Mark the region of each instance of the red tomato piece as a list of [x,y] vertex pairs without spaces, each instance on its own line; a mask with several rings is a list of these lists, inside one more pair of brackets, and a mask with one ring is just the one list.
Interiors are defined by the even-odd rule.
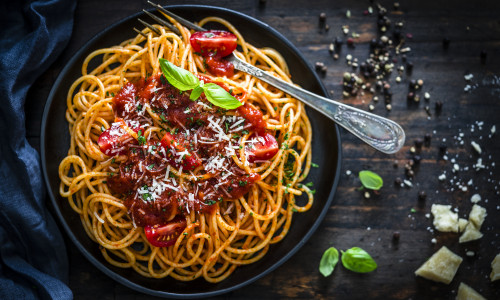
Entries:
[[250,146],[246,148],[247,158],[248,162],[252,162],[260,160],[268,160],[274,157],[279,150],[279,146],[274,136],[268,133],[260,134],[252,134],[249,139],[250,141]]
[[266,128],[266,123],[263,119],[263,114],[260,110],[255,108],[246,102],[245,105],[243,105],[237,108],[238,113],[247,120],[247,121],[253,125],[253,129],[259,133],[264,133]]
[[124,147],[127,142],[135,140],[127,131],[124,127],[125,126],[123,121],[114,123],[107,129],[99,135],[98,143],[101,152],[108,156],[121,155],[127,151]]
[[210,56],[208,56],[205,61],[208,68],[209,72],[216,76],[220,77],[225,76],[230,77],[234,75],[234,65],[230,62],[226,60],[220,59],[216,57]]
[[232,33],[226,31],[216,30],[211,30],[205,31],[196,32],[190,36],[190,43],[194,51],[199,53],[203,56],[213,56],[224,57],[229,55],[236,49],[237,45],[237,37]]
[[179,216],[170,221],[164,225],[145,226],[144,229],[146,237],[150,244],[156,247],[168,247],[174,245],[178,238],[182,233],[186,227],[186,221],[183,217]]
[[184,170],[193,170],[201,165],[201,160],[196,156],[191,153],[183,146],[176,141],[174,136],[167,131],[160,142],[166,151],[166,158],[170,164],[177,168],[178,168],[182,165]]
[[113,108],[115,112],[118,116],[124,117],[129,110],[135,109],[135,104],[138,91],[137,86],[131,82],[127,82],[117,94],[113,98]]

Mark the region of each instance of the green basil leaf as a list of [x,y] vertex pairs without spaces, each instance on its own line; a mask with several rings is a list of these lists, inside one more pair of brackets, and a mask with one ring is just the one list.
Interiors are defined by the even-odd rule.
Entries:
[[164,75],[168,82],[178,89],[182,91],[190,90],[195,88],[200,85],[199,79],[194,75],[188,71],[182,68],[176,66],[168,61],[164,59],[160,58],[159,60],[161,69]]
[[199,86],[196,87],[196,88],[192,90],[190,96],[190,100],[195,101],[198,99],[203,91],[203,88]]
[[365,170],[359,172],[359,178],[363,186],[364,187],[368,189],[375,190],[379,190],[383,185],[383,181],[381,177],[377,174],[371,171]]
[[337,249],[333,247],[331,247],[325,251],[321,259],[319,267],[319,270],[322,275],[326,277],[332,274],[333,271],[339,259],[339,254]]
[[213,83],[203,84],[203,88],[206,97],[208,101],[215,105],[225,109],[234,109],[242,105],[237,99],[230,94],[224,89],[218,85]]
[[341,251],[342,255],[341,259],[342,263],[345,268],[355,272],[361,273],[365,273],[374,271],[377,267],[376,263],[370,255],[364,250],[358,247],[354,247],[345,251]]

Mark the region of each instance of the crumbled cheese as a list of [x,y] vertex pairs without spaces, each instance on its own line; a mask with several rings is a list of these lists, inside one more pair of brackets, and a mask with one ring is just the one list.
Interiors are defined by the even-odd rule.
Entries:
[[460,237],[458,241],[460,243],[464,243],[477,240],[483,237],[483,234],[479,231],[486,217],[486,209],[476,204],[475,203],[469,215],[469,222],[465,228],[464,233]]
[[472,257],[476,254],[475,253],[474,251],[467,251],[466,254],[467,256]]
[[494,259],[491,264],[492,271],[490,275],[491,282],[492,281],[494,281],[500,279],[500,254],[498,254]]
[[485,298],[476,291],[469,286],[461,282],[459,286],[457,295],[456,300],[486,300],[486,298]]
[[469,212],[469,222],[471,222],[475,225],[478,230],[480,229],[484,221],[487,214],[486,209],[476,204],[472,207],[470,214]]
[[464,79],[467,81],[469,81],[474,77],[473,74],[466,74],[465,76],[464,74]]
[[445,232],[458,232],[459,228],[458,219],[458,214],[451,211],[451,205],[447,205],[433,204],[431,208],[431,212],[434,217],[433,225],[438,231]]
[[419,268],[415,272],[416,275],[423,277],[427,279],[448,284],[452,281],[463,259],[448,249],[447,247],[443,246],[435,253]]
[[446,175],[445,174],[441,174],[438,178],[440,181],[444,181],[446,179]]
[[458,226],[459,232],[464,232],[465,229],[468,223],[469,223],[467,219],[461,218],[459,218],[458,222]]
[[481,154],[482,152],[480,145],[473,141],[471,141],[471,144],[472,146],[478,154]]

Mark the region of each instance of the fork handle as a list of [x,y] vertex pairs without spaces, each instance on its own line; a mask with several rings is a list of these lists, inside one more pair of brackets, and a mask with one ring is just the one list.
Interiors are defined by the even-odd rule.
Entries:
[[262,70],[239,59],[234,54],[228,58],[233,63],[234,68],[256,77],[269,84],[302,101],[326,116],[374,148],[386,154],[393,154],[400,150],[404,143],[405,139],[405,135],[404,131],[400,125],[391,120],[335,101],[315,94],[277,78]]

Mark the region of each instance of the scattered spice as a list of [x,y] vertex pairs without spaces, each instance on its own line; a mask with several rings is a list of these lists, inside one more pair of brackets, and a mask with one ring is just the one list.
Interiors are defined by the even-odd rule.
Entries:
[[442,44],[444,50],[445,48],[445,50],[449,48],[450,43],[450,39],[446,37],[444,39],[443,37]]

